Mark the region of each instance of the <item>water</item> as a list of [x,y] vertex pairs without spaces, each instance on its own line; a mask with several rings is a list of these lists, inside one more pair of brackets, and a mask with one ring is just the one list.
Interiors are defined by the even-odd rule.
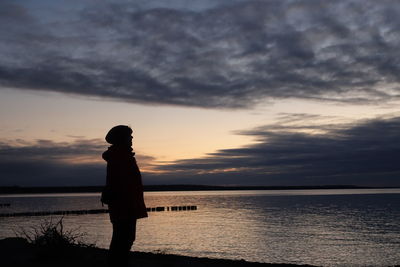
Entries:
[[[295,190],[273,191],[213,191],[191,192],[145,192],[145,200],[148,207],[182,205],[198,205],[197,211],[164,212],[151,212],[148,218],[139,220],[137,238],[133,249],[141,251],[153,251],[192,256],[237,259],[262,262],[308,264],[328,266],[384,266],[400,264],[400,189],[391,189],[369,190]],[[101,208],[98,194],[45,194],[40,195],[20,195],[0,196],[0,203],[11,203],[10,207],[0,207],[0,213],[34,211],[93,209]],[[107,249],[111,235],[111,226],[107,214],[95,215],[70,215],[64,217],[64,225],[70,229],[79,227],[79,231],[86,232],[85,241]],[[28,229],[51,217],[20,217],[0,218],[0,238],[15,236],[14,231],[22,227]],[[56,215],[53,220],[61,217]]]

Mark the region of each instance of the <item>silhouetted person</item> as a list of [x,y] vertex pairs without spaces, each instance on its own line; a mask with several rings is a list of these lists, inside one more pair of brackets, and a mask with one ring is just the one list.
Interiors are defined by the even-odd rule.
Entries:
[[102,202],[108,204],[110,219],[113,226],[113,232],[109,252],[109,265],[115,267],[128,266],[129,252],[135,239],[136,231],[136,223],[137,219],[147,217],[147,213],[143,195],[143,188],[141,174],[136,162],[132,148],[132,129],[127,126],[120,125],[112,128],[105,137],[106,141],[112,145],[103,154],[103,158],[107,163],[107,169],[106,186],[102,195]]

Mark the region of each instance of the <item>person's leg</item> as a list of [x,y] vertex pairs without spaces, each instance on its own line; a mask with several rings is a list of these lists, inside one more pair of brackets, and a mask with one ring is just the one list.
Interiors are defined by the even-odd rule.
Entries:
[[128,266],[129,254],[130,250],[135,239],[136,229],[136,220],[131,221],[127,221],[115,222],[113,224],[113,232],[112,239],[110,244],[109,257],[110,266]]
[[120,265],[120,263],[122,255],[123,248],[121,244],[123,244],[123,238],[124,234],[123,232],[123,228],[120,223],[114,222],[113,223],[113,230],[112,237],[109,250],[109,266],[111,267],[115,266],[116,267]]
[[136,219],[127,223],[126,227],[127,239],[126,249],[128,252],[130,251],[134,241],[135,241],[136,235],[136,225],[137,221]]

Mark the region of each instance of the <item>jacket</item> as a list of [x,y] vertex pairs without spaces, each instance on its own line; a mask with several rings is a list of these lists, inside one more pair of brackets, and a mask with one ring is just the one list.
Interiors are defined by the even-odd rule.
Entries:
[[142,180],[140,171],[133,153],[131,147],[118,146],[112,145],[103,153],[102,157],[107,163],[107,167],[106,186],[111,195],[110,202],[108,205],[111,222],[127,221],[147,217],[147,210],[144,201]]

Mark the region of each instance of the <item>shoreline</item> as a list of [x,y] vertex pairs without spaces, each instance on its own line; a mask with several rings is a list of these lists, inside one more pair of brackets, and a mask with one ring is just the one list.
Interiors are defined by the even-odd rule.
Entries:
[[[82,266],[89,267],[87,266],[107,267],[107,256],[108,250],[95,247],[79,246],[71,246],[63,248],[46,247],[42,247],[30,244],[25,238],[15,237],[0,239],[0,254],[2,266],[13,267],[20,267],[24,266],[35,267],[59,266],[57,267],[71,266],[78,267]],[[206,258],[183,256],[179,255],[145,252],[131,252],[130,266],[141,267],[183,267],[187,266],[194,267],[254,267],[287,266],[307,266],[312,267],[312,265],[302,265],[279,263],[266,263],[248,262],[244,260],[236,260],[222,259]]]

